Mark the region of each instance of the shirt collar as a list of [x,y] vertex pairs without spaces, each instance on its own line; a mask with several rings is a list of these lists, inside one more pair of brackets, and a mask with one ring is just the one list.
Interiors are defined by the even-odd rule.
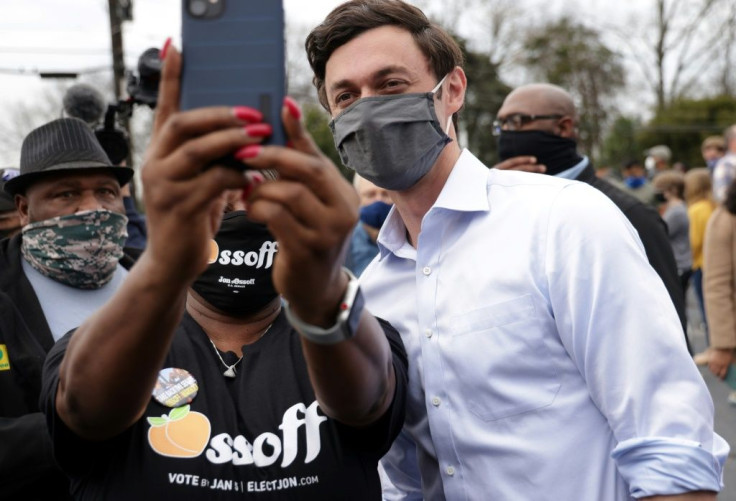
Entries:
[[580,162],[573,166],[555,175],[555,177],[567,179],[571,180],[575,180],[582,171],[587,167],[588,163],[588,157],[583,155],[583,158]]
[[[453,168],[438,198],[425,216],[440,209],[461,212],[486,212],[490,210],[487,189],[489,169],[465,148]],[[401,248],[409,244],[406,235],[406,228],[399,213],[394,205],[389,213],[386,220],[381,229],[377,241],[381,260],[389,253],[398,253]]]

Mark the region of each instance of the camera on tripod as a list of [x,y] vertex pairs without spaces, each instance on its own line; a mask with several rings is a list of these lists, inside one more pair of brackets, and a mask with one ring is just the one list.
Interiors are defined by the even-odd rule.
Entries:
[[124,123],[132,116],[135,105],[146,105],[152,109],[156,107],[162,63],[160,59],[159,49],[151,48],[143,52],[138,61],[137,72],[128,72],[126,89],[129,97],[108,104],[102,94],[92,86],[82,83],[69,87],[63,99],[64,114],[85,121],[93,130],[98,140],[114,165],[119,165],[128,158],[130,151],[130,143],[126,129],[117,125],[119,120]]
[[160,50],[156,48],[150,48],[143,52],[138,61],[137,73],[128,72],[126,89],[129,97],[114,104],[108,104],[104,119],[103,125],[95,129],[95,133],[98,140],[114,165],[118,165],[128,158],[130,147],[129,139],[125,130],[116,125],[118,119],[128,120],[132,115],[135,105],[146,105],[152,109],[156,108],[161,70]]
[[160,58],[160,51],[156,48],[149,48],[140,55],[138,62],[138,70],[137,74],[129,72],[127,76],[127,91],[131,101],[135,104],[144,104],[153,109],[156,107],[158,94],[158,90],[161,73],[162,62]]

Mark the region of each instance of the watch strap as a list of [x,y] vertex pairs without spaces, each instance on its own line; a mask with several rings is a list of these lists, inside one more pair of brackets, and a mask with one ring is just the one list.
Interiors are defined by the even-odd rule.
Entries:
[[352,338],[356,333],[364,305],[364,301],[357,278],[347,268],[343,267],[349,278],[347,289],[340,304],[339,310],[335,324],[327,328],[322,328],[302,321],[291,309],[287,300],[283,301],[284,312],[291,325],[305,338],[317,344],[330,345]]

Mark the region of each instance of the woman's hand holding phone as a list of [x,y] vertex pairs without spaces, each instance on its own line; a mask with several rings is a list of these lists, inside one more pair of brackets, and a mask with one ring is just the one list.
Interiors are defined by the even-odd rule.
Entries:
[[179,111],[181,55],[174,47],[169,46],[165,52],[152,137],[146,153],[141,173],[144,189],[144,199],[149,230],[148,257],[156,261],[161,270],[186,280],[194,279],[206,268],[210,241],[218,229],[224,204],[224,190],[245,188],[250,181],[242,172],[212,163],[217,159],[262,141],[271,127],[260,122],[262,118],[260,111],[245,107],[211,107]]
[[274,169],[278,174],[278,179],[266,182],[254,189],[248,200],[249,217],[266,224],[279,243],[279,250],[273,269],[274,284],[300,319],[315,325],[333,325],[337,314],[337,309],[345,291],[346,279],[342,269],[347,244],[358,219],[359,198],[356,191],[330,160],[317,146],[301,121],[301,109],[291,98],[286,97],[281,112],[281,118],[289,147],[270,145],[249,145],[241,150],[240,159],[252,169]]

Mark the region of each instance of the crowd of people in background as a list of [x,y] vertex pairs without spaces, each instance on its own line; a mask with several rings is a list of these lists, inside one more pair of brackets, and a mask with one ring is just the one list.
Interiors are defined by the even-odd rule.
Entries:
[[[736,330],[732,329],[733,303],[736,297],[732,298],[721,288],[724,284],[736,284],[736,278],[730,261],[723,260],[730,255],[724,246],[730,233],[728,227],[729,201],[736,178],[736,125],[726,128],[723,135],[712,135],[705,138],[701,144],[702,165],[684,169],[683,163],[675,161],[668,145],[656,145],[643,152],[643,160],[629,160],[621,166],[620,179],[608,170],[599,174],[641,201],[657,209],[667,226],[667,232],[677,263],[677,269],[683,293],[691,292],[698,310],[687,320],[687,331],[703,332],[706,342],[706,350],[694,354],[694,362],[699,365],[708,365],[716,376],[725,379],[729,365],[736,361],[733,355],[736,344]],[[736,388],[728,396],[728,402],[736,406]],[[717,333],[714,340],[712,334],[714,329]]]
[[[718,492],[728,446],[713,430],[711,400],[695,365],[705,365],[720,380],[736,376],[736,125],[702,141],[703,165],[689,168],[673,157],[669,145],[653,145],[612,173],[578,149],[578,112],[567,90],[547,83],[524,84],[507,94],[493,124],[499,155],[497,165],[484,165],[460,144],[457,126],[468,85],[458,44],[418,9],[399,0],[349,0],[310,33],[306,45],[320,100],[327,111],[343,163],[355,172],[351,185],[313,143],[296,102],[286,97],[282,118],[289,146],[260,144],[269,128],[259,111],[244,107],[178,111],[180,53],[166,42],[160,101],[142,176],[142,212],[130,188],[134,168],[112,160],[89,122],[68,115],[27,132],[17,165],[0,170],[0,469],[2,493],[18,499],[130,499],[153,493],[164,498],[180,486],[200,487],[202,471],[240,480],[222,498],[248,486],[309,499],[474,499],[479,491],[503,499],[628,499],[634,497]],[[246,174],[207,164],[230,152],[253,169]],[[594,464],[586,474],[558,482],[563,457],[576,472]],[[181,483],[171,468],[180,458],[196,458]],[[693,353],[693,333],[704,334],[708,349]],[[689,297],[696,298],[697,315],[686,316]],[[290,485],[286,476],[320,481]],[[650,350],[661,352],[666,360],[650,360]],[[191,499],[210,499],[201,488]],[[727,399],[736,406],[736,388]]]

